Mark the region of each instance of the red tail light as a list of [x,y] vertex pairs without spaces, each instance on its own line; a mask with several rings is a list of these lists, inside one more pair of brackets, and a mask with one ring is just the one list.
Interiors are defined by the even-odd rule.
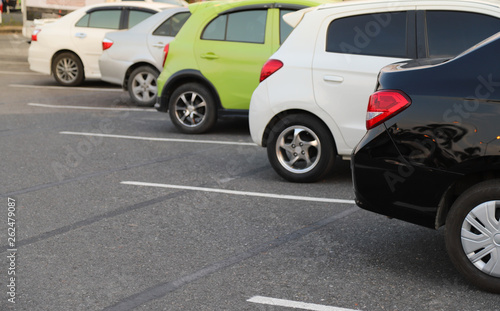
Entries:
[[107,38],[104,38],[102,42],[102,50],[104,51],[108,49],[112,46],[114,42],[111,40]]
[[283,65],[284,64],[280,61],[275,59],[269,59],[264,65],[261,71],[260,79],[260,83],[261,82],[280,69]]
[[371,129],[393,117],[411,105],[411,100],[404,92],[397,90],[384,90],[376,92],[370,96],[367,112],[366,121],[366,126],[367,130]]
[[34,42],[32,41],[37,41],[37,37],[38,35],[41,31],[41,29],[34,29],[31,36],[31,41]]
[[163,57],[164,55],[162,67],[166,66],[165,65],[166,60],[168,55],[169,49],[169,44],[166,44],[163,51]]

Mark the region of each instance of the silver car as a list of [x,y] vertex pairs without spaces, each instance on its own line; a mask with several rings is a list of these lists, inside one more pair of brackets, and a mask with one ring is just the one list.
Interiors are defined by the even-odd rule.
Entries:
[[122,31],[106,34],[103,43],[103,52],[99,60],[99,65],[101,73],[101,79],[107,82],[120,85],[129,92],[132,100],[140,106],[153,106],[156,100],[157,94],[156,80],[163,67],[164,55],[164,48],[174,37],[191,14],[187,7],[168,9],[154,15],[126,31]]

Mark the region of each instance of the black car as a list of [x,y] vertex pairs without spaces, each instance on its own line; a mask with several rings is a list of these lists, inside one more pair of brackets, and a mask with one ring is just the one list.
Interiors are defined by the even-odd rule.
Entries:
[[445,224],[445,240],[448,253],[455,266],[469,281],[487,291],[500,293],[500,59],[500,32],[452,59],[437,59],[394,64],[384,68],[380,73],[376,92],[370,97],[367,114],[367,132],[352,154],[352,172],[357,205],[364,209],[435,229]]

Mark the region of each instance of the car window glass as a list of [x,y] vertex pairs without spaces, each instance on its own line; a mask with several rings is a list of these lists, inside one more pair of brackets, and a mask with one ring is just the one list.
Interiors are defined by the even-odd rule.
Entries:
[[134,26],[147,18],[154,14],[155,13],[136,10],[131,10],[129,11],[128,28],[130,28]]
[[100,11],[95,11],[87,15],[87,17],[84,16],[75,26],[82,27],[98,28],[111,29],[119,29],[121,10],[98,10]]
[[210,23],[205,29],[202,35],[202,39],[213,40],[224,40],[225,38],[226,23],[227,19],[227,15],[221,15],[210,22]]
[[209,23],[202,35],[202,39],[213,40],[219,40],[254,43],[264,43],[267,15],[267,10],[251,10],[247,11],[237,12],[219,16]]
[[406,49],[407,43],[406,37],[407,33],[406,28],[406,12],[390,12],[353,16],[335,20],[328,26],[326,51],[331,52],[379,56],[392,57],[406,57],[407,53]]
[[465,50],[479,42],[500,31],[500,19],[494,17],[476,13],[452,11],[426,11],[426,17],[427,29],[428,51],[429,57],[442,57],[458,55]]
[[172,16],[161,24],[153,33],[153,35],[160,36],[176,36],[179,31],[183,25],[191,15],[189,12],[181,12],[183,13],[179,13]]
[[76,24],[77,27],[88,27],[88,25],[90,14],[87,14],[83,16]]
[[293,29],[293,28],[284,21],[283,18],[284,15],[295,11],[293,10],[289,10],[281,9],[280,12],[280,44],[282,44],[289,35]]
[[228,14],[227,29],[226,40],[231,41],[258,43],[264,43],[267,14],[267,10],[257,10],[253,11],[247,11]]

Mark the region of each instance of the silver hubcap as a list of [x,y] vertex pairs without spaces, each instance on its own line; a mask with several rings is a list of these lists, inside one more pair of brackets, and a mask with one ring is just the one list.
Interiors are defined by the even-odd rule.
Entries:
[[205,119],[207,110],[207,105],[203,97],[199,94],[195,92],[185,92],[178,97],[175,104],[175,114],[178,120],[184,125],[188,127],[194,127],[199,126]]
[[278,137],[276,145],[276,155],[281,165],[287,170],[293,173],[306,173],[312,170],[318,163],[320,159],[321,149],[320,141],[316,134],[310,129],[304,126],[291,126],[283,131]]
[[468,258],[478,269],[487,274],[496,277],[500,277],[500,201],[489,201],[476,206],[467,216],[464,221],[462,227],[461,236],[462,246],[464,251]]
[[78,71],[78,66],[76,62],[72,59],[68,58],[65,58],[60,60],[57,64],[56,69],[56,73],[59,79],[68,83],[70,83],[77,79]]
[[154,99],[157,95],[157,89],[156,78],[153,74],[146,72],[138,74],[134,78],[132,84],[132,91],[136,98],[140,101],[144,102],[148,102]]

